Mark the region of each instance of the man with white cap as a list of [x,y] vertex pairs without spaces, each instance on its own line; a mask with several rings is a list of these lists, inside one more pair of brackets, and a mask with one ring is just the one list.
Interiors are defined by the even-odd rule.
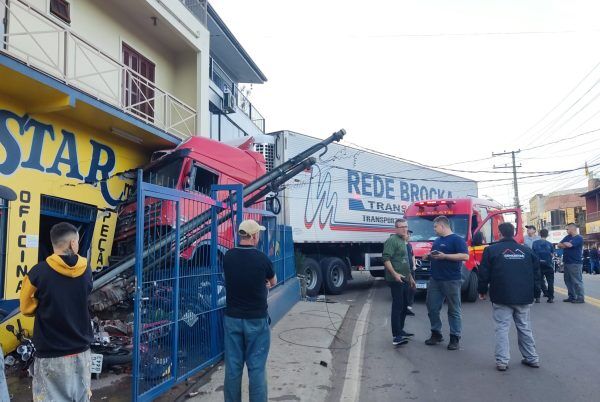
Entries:
[[267,402],[267,394],[266,363],[270,345],[269,317],[267,311],[267,303],[268,289],[276,284],[276,278],[271,260],[262,252],[256,248],[260,239],[260,232],[266,229],[253,220],[249,219],[242,222],[238,227],[239,245],[226,253],[223,262],[227,304],[224,320],[225,371],[224,394],[226,402],[241,402],[241,385],[244,365],[247,366],[249,381],[249,399],[253,402]]

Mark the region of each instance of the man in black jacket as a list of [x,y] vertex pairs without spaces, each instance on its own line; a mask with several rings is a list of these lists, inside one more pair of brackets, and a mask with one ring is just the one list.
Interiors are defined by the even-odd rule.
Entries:
[[484,300],[489,288],[490,298],[493,304],[493,315],[496,326],[495,331],[496,345],[495,350],[496,366],[499,371],[506,371],[510,357],[510,349],[508,336],[511,318],[514,320],[518,335],[519,348],[523,357],[522,364],[535,368],[539,368],[539,361],[531,328],[530,313],[530,307],[534,300],[534,293],[539,292],[540,280],[539,260],[529,247],[518,244],[514,239],[515,227],[510,223],[503,223],[499,225],[499,230],[503,237],[498,243],[489,246],[484,251],[479,269],[479,291],[480,299]]
[[36,348],[32,389],[34,402],[49,401],[73,401],[82,402],[89,401],[91,396],[91,365],[90,345],[93,340],[93,332],[88,307],[89,296],[93,286],[91,270],[86,259],[78,255],[79,247],[79,234],[77,228],[65,221],[52,226],[50,235],[54,253],[45,260],[34,266],[24,278],[20,296],[20,310],[26,316],[35,316],[35,323],[33,333],[33,341]]

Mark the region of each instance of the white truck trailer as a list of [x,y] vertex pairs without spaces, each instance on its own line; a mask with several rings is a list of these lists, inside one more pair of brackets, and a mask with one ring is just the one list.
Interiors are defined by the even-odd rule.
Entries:
[[[307,294],[314,295],[322,291],[332,294],[340,294],[352,276],[352,270],[370,270],[374,276],[381,276],[383,272],[380,259],[383,243],[394,230],[395,219],[403,217],[404,209],[412,202],[428,199],[478,197],[477,182],[406,162],[392,156],[342,144],[336,143],[328,146],[327,150],[319,155],[317,163],[310,172],[302,173],[286,184],[285,188],[277,194],[273,209],[283,223],[292,226],[298,270],[307,277]],[[316,138],[289,131],[281,131],[269,134],[269,138],[258,141],[257,150],[262,151],[267,161],[267,168],[274,168],[321,140]],[[412,159],[418,159],[418,155],[412,155]],[[385,148],[374,144],[375,148]]]

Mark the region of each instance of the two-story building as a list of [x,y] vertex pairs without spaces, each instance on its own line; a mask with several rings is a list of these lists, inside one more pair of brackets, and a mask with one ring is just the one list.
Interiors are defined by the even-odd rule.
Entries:
[[588,244],[596,247],[600,245],[600,179],[590,178],[588,182],[588,191],[581,195],[584,199],[587,211],[586,218],[586,234],[585,239]]
[[585,202],[581,199],[580,194],[585,189],[574,189],[554,192],[547,195],[537,194],[529,200],[530,211],[528,217],[528,223],[536,227],[538,231],[545,228],[549,231],[549,241],[555,243],[560,241],[566,234],[566,225],[569,223],[576,223],[579,228],[581,234],[585,234]]
[[[81,253],[89,255],[94,267],[107,266],[116,219],[115,206],[128,195],[133,170],[148,162],[153,151],[171,148],[195,134],[225,141],[264,133],[264,119],[249,101],[239,83],[261,84],[266,78],[212,7],[202,0],[0,0],[0,183],[13,189],[18,195],[16,202],[0,201],[0,282],[0,297],[16,299],[26,270],[49,252],[49,228],[59,220],[77,224],[82,235]],[[2,270],[6,266],[16,271],[7,276]]]

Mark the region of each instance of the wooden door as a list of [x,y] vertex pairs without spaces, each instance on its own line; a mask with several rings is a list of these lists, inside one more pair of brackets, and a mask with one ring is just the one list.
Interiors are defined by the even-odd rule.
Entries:
[[152,121],[155,115],[154,104],[155,106],[154,97],[155,65],[146,58],[126,44],[123,44],[123,63],[133,71],[124,71],[123,89],[124,101],[125,106],[129,108],[136,114],[145,119]]

